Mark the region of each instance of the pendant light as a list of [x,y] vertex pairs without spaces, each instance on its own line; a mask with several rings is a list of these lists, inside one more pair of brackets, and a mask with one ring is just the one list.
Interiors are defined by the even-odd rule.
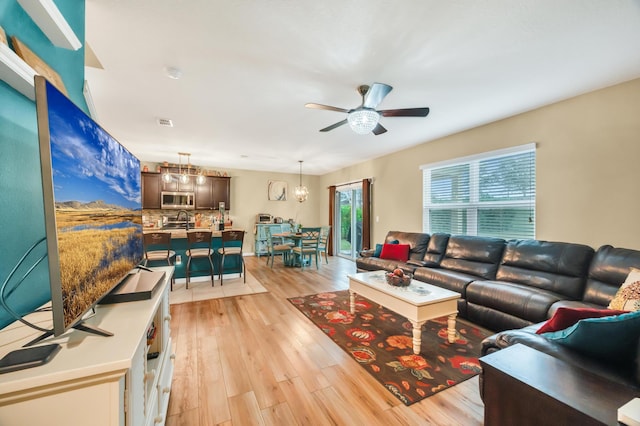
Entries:
[[[204,170],[201,168],[194,167],[192,174],[192,167],[190,163],[190,153],[178,152],[179,157],[178,174],[172,173],[171,169],[166,165],[163,173],[162,174],[162,181],[168,184],[172,182],[176,177],[180,183],[184,185],[189,184],[192,176],[195,177],[196,184],[201,185],[207,182]],[[182,165],[182,157],[187,156],[187,163],[183,169]]]
[[[188,171],[190,168],[190,153],[181,153],[179,151],[179,172],[180,178],[179,176],[180,183],[184,184],[188,184],[190,180],[188,173]],[[183,173],[181,166],[181,160],[182,156],[187,156],[189,164],[187,168]]]
[[302,185],[302,165],[303,161],[299,159],[300,166],[299,185],[295,187],[294,191],[294,195],[298,202],[303,202],[307,200],[309,193],[307,187]]

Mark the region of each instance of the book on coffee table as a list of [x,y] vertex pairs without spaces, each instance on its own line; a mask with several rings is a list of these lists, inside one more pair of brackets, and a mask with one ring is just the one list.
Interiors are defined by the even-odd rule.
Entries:
[[618,409],[618,421],[628,426],[640,426],[640,398],[634,398],[624,405]]

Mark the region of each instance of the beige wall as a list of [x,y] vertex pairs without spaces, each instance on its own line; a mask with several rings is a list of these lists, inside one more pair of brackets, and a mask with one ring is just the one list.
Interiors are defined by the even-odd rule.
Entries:
[[[232,208],[230,212],[234,227],[244,228],[248,233],[245,239],[245,252],[254,252],[254,241],[253,230],[257,213],[268,213],[276,217],[281,217],[285,220],[291,218],[305,226],[318,226],[322,225],[318,208],[319,203],[318,176],[303,176],[303,184],[308,187],[310,194],[309,199],[303,203],[298,203],[293,196],[293,191],[299,180],[299,174],[288,174],[242,170],[227,170],[231,178],[231,200]],[[267,186],[269,180],[280,180],[288,182],[288,201],[268,201],[267,196]],[[325,213],[322,217],[327,217]]]
[[318,205],[321,220],[328,222],[328,199],[326,186],[373,176],[372,243],[381,242],[388,230],[422,231],[422,186],[420,165],[532,142],[537,142],[537,178],[536,239],[582,243],[596,248],[603,244],[640,249],[640,96],[640,78],[632,81],[597,91],[440,139],[331,173],[320,177],[318,183],[324,194]]

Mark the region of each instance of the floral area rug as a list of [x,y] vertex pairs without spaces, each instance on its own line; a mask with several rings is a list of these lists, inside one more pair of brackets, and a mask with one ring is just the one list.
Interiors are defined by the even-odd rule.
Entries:
[[287,299],[385,387],[407,406],[473,377],[480,372],[478,357],[481,351],[481,340],[493,333],[460,319],[456,321],[456,341],[452,345],[447,341],[447,317],[428,321],[423,325],[421,351],[419,355],[413,355],[412,326],[407,319],[361,296],[356,296],[356,314],[352,315],[349,308],[349,292],[345,290]]

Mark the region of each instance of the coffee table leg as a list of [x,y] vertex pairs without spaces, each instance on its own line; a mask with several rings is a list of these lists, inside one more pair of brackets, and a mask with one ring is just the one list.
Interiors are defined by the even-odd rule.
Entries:
[[447,328],[448,339],[449,343],[454,343],[456,340],[456,318],[457,314],[452,314],[448,316],[448,330]]
[[413,353],[417,355],[418,354],[420,353],[421,349],[421,335],[422,325],[427,321],[411,321],[411,322],[413,326]]
[[351,290],[349,290],[350,296],[350,312],[351,314],[355,314],[355,297],[356,293]]

